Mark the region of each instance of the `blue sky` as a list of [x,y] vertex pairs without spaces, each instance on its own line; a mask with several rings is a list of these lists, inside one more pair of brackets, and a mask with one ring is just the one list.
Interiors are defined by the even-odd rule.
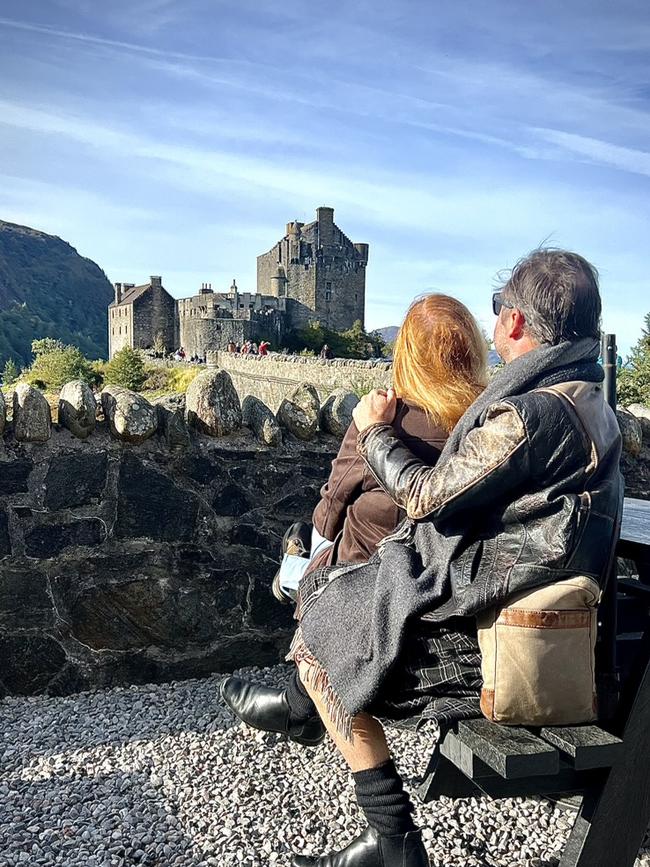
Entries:
[[465,301],[490,331],[492,326],[489,298],[497,273],[544,240],[582,252],[601,270],[605,329],[617,332],[624,352],[637,338],[644,314],[650,310],[650,11],[646,0],[516,2],[512,0],[437,2],[430,0],[334,0],[324,5],[248,0],[35,0],[2,0],[0,7],[0,217],[58,234],[102,266],[112,281],[141,282],[151,274],[162,274],[166,286],[176,297],[194,293],[205,280],[225,291],[234,275],[243,290],[255,286],[255,257],[278,240],[288,219],[311,220],[318,204],[333,205],[338,225],[354,240],[371,244],[367,283],[367,326],[398,325],[412,297],[429,290],[447,291]]

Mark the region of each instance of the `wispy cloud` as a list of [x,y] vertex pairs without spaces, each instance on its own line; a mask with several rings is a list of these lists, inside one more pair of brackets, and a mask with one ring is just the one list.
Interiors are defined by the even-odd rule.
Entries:
[[636,174],[650,176],[650,152],[617,145],[602,140],[551,129],[541,129],[537,132],[548,141],[561,149],[580,156],[591,162],[609,166]]

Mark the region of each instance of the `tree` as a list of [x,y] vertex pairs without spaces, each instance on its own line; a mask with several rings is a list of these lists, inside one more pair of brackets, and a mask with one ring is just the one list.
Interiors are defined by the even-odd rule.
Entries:
[[635,403],[640,403],[650,407],[650,312],[644,318],[644,326],[639,340],[633,348],[625,366],[618,373],[617,389],[619,403],[626,406]]
[[166,348],[165,343],[165,337],[163,331],[158,331],[154,337],[153,348],[154,352],[160,357],[164,356]]
[[304,353],[305,351],[318,355],[324,344],[328,345],[336,357],[366,359],[370,357],[381,356],[385,349],[385,343],[377,332],[368,333],[363,328],[360,320],[357,320],[350,329],[340,332],[327,328],[317,321],[310,322],[306,327],[294,331],[287,335],[285,342],[287,348]]
[[2,374],[2,383],[7,386],[14,384],[19,376],[19,369],[15,362],[12,358],[9,358],[4,367]]
[[147,377],[144,361],[140,353],[129,347],[124,347],[116,353],[106,366],[104,374],[104,381],[109,384],[119,385],[135,391],[140,391]]
[[66,345],[57,340],[50,338],[32,341],[32,350],[36,356],[32,364],[25,374],[26,380],[47,390],[54,390],[59,389],[67,382],[78,378],[91,383],[93,375],[91,364],[76,346]]
[[49,337],[32,340],[31,347],[32,354],[37,357],[43,355],[66,348],[64,343],[59,340]]

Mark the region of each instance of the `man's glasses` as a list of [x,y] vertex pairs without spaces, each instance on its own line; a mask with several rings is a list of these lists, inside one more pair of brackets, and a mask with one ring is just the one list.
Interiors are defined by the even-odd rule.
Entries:
[[492,307],[494,315],[497,316],[499,315],[502,308],[513,309],[513,305],[509,304],[503,300],[502,292],[498,291],[492,294]]

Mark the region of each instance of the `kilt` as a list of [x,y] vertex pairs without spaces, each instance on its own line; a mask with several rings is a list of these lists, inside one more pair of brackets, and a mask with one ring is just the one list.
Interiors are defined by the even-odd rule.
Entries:
[[445,728],[457,720],[481,716],[480,705],[481,677],[481,658],[474,619],[456,617],[442,625],[420,620],[415,623],[408,636],[397,666],[382,686],[381,693],[367,709],[368,713],[386,720],[399,720],[401,727],[417,729],[430,720]]

